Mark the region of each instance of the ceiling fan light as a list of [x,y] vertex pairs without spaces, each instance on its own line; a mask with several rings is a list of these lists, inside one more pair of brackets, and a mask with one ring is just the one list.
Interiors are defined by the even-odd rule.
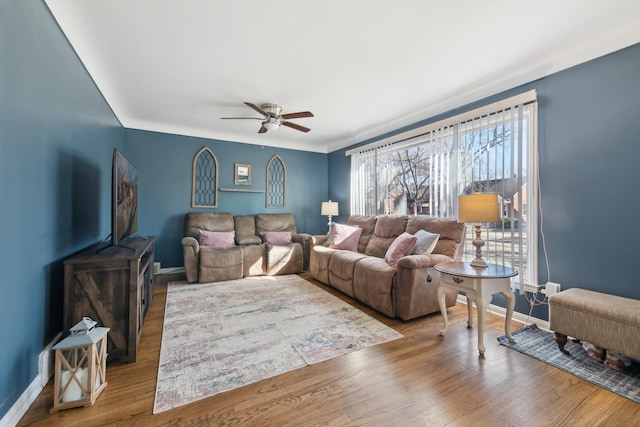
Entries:
[[268,121],[263,122],[263,126],[268,130],[274,130],[279,128],[279,123],[278,123],[275,121],[268,120]]

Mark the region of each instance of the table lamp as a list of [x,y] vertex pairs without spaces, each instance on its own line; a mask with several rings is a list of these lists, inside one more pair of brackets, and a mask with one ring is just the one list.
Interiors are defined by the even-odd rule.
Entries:
[[321,209],[321,215],[325,215],[328,216],[328,226],[330,232],[331,230],[332,216],[337,216],[339,213],[338,202],[333,202],[330,200],[327,202],[322,202]]
[[472,242],[476,249],[475,258],[469,265],[480,268],[486,268],[487,264],[482,258],[481,248],[485,243],[481,238],[481,223],[496,222],[500,220],[500,214],[497,194],[484,194],[476,193],[468,195],[461,195],[458,199],[458,222],[463,223],[475,223],[475,238]]

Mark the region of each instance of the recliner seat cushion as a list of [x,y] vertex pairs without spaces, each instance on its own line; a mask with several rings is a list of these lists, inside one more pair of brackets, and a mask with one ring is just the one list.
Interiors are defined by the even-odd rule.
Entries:
[[396,288],[397,272],[396,267],[392,267],[383,259],[372,257],[366,257],[358,261],[355,267],[353,284],[355,297],[360,301],[369,306],[390,317],[395,317],[394,294]]
[[328,270],[329,274],[329,284],[333,287],[352,297],[356,296],[354,295],[353,284],[355,267],[358,261],[366,257],[366,255],[357,252],[346,250],[338,250],[330,257]]
[[301,272],[303,267],[303,256],[302,245],[298,243],[292,243],[287,245],[278,245],[266,244],[267,251],[266,255],[267,259],[266,273],[269,275],[273,275],[296,274]]
[[266,266],[266,262],[265,249],[263,245],[242,245],[243,261],[243,276],[257,276],[266,274],[267,267]]
[[238,279],[243,277],[243,252],[240,246],[221,248],[207,247],[201,248],[199,255],[199,268],[198,281],[202,283],[226,280]]

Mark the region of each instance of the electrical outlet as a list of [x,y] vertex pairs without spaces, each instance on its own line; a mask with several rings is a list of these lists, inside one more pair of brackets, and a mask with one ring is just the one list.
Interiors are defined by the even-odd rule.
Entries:
[[557,283],[551,282],[547,282],[545,285],[545,293],[547,297],[557,293],[561,291],[561,285]]

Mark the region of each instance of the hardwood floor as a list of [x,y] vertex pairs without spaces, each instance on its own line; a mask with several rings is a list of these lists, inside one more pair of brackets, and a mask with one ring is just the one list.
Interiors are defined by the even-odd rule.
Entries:
[[[485,341],[487,349],[485,357],[478,357],[476,330],[466,328],[466,306],[459,304],[449,310],[450,325],[446,338],[437,335],[442,316],[436,314],[407,322],[388,318],[313,280],[307,273],[305,278],[359,308],[402,333],[405,338],[345,355],[155,415],[152,415],[166,296],[166,277],[156,277],[155,296],[142,334],[137,362],[132,364],[113,362],[107,366],[107,388],[92,407],[65,410],[53,415],[49,414],[53,399],[53,380],[48,384],[20,422],[19,426],[216,426],[229,425],[252,426],[518,426],[624,426],[640,425],[640,405],[536,360],[499,345],[496,338],[503,335],[503,318],[487,314]],[[522,325],[512,321],[514,330]]]

